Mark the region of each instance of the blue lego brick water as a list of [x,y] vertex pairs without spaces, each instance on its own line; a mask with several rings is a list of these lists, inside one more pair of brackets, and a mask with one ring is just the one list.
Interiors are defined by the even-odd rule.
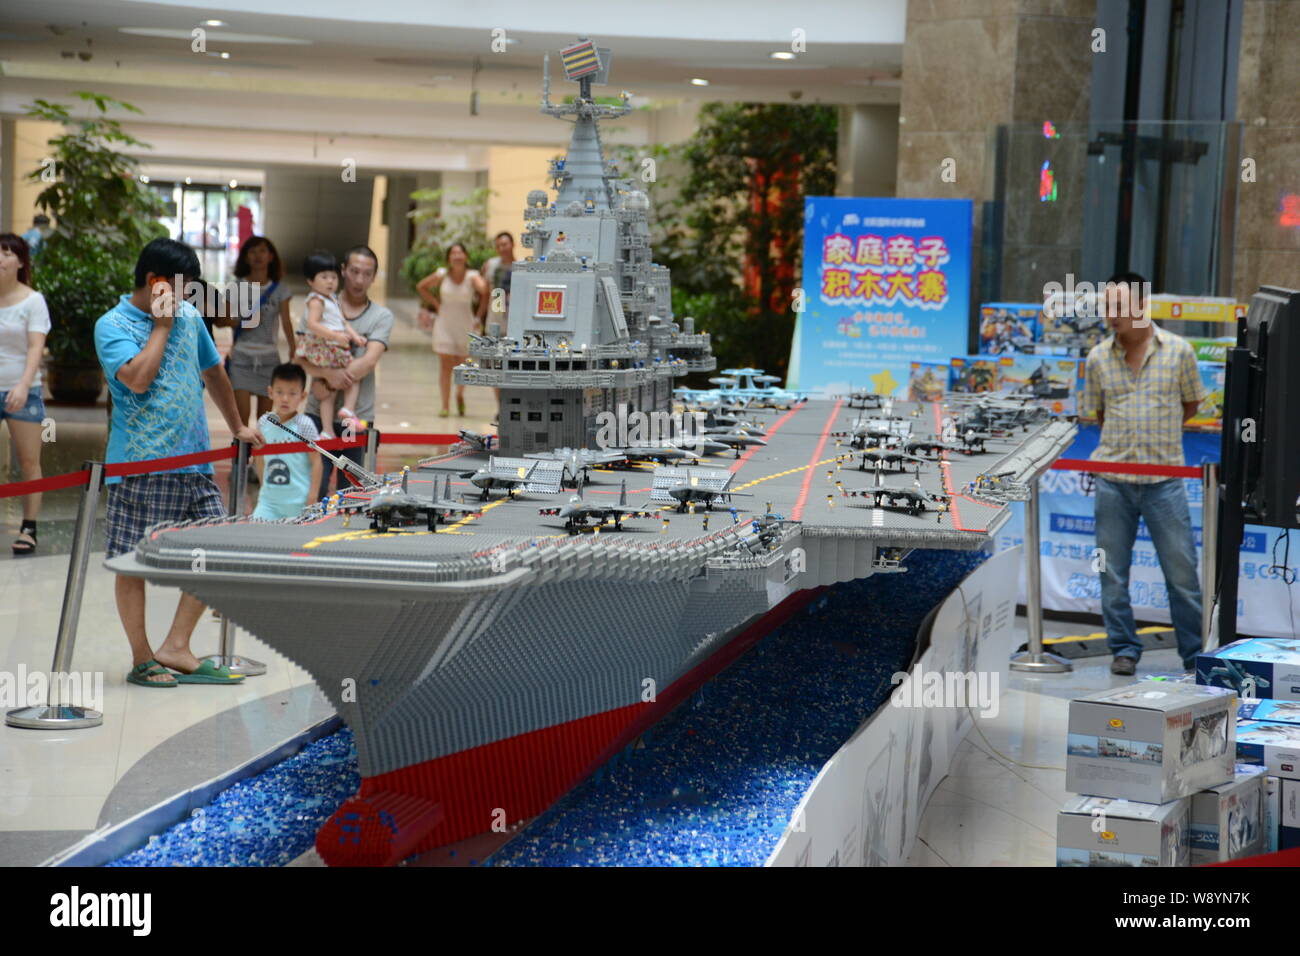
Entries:
[[892,675],[911,664],[917,630],[926,614],[985,558],[981,553],[918,550],[908,557],[906,573],[880,575],[831,587],[807,611],[782,626],[653,728],[643,749],[631,749],[576,788],[486,862],[498,866],[630,866],[681,865],[759,866],[769,857],[803,795],[825,763],[890,694]]
[[[891,692],[890,676],[909,665],[922,618],[985,558],[981,553],[915,550],[906,561],[907,573],[880,575],[831,587],[802,613],[778,629],[653,728],[639,749],[626,751],[572,791],[486,862],[498,866],[643,865],[763,865],[803,796],[824,764]],[[347,728],[313,743],[285,761],[220,793],[209,805],[109,866],[278,866],[290,862],[312,846],[317,829],[360,785],[352,734]]]
[[292,757],[219,793],[206,807],[194,811],[191,817],[149,840],[147,845],[106,865],[110,866],[283,866],[313,847],[316,831],[345,800],[357,791],[360,781],[352,732],[346,728],[312,743]]

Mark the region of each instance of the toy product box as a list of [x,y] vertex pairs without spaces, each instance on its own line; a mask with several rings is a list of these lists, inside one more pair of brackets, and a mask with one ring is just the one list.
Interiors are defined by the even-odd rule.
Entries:
[[1081,361],[1073,358],[1052,358],[1041,356],[1004,356],[998,360],[999,370],[999,389],[1004,392],[1032,397],[1035,403],[1058,415],[1077,415],[1077,388]]
[[1154,803],[1169,802],[1233,780],[1236,696],[1232,691],[1188,683],[1142,682],[1071,700],[1069,707],[1066,773],[1066,789],[1076,793]]
[[1012,353],[1033,353],[1040,328],[1041,307],[1031,303],[989,303],[981,306],[979,352],[985,355],[998,355]]
[[1067,801],[1057,817],[1057,867],[1186,866],[1189,860],[1189,802],[1185,799],[1156,804],[1087,796],[1074,796]]
[[1221,428],[1222,422],[1226,369],[1223,364],[1198,360],[1198,369],[1206,396],[1186,424],[1190,426],[1205,428]]
[[1229,298],[1167,294],[1153,294],[1148,297],[1148,316],[1159,321],[1171,319],[1189,321],[1217,322],[1234,327],[1238,318],[1246,315],[1247,305]]
[[949,380],[949,370],[946,364],[913,361],[910,366],[911,370],[908,391],[908,400],[916,402],[941,402]]
[[1227,349],[1236,345],[1236,336],[1221,338],[1201,338],[1189,337],[1185,339],[1193,348],[1198,362],[1212,362],[1222,364],[1226,363],[1226,353]]
[[1244,698],[1265,698],[1296,701],[1300,700],[1300,640],[1252,638],[1239,641],[1211,652],[1198,655],[1196,663],[1196,680],[1198,684],[1231,688]]
[[1042,311],[1038,353],[1082,357],[1108,334],[1107,324],[1098,306],[1096,294],[1080,292],[1068,295],[1061,292],[1046,297]]
[[1300,726],[1300,702],[1268,699],[1260,699],[1241,698],[1238,703],[1237,714],[1239,721],[1254,720],[1291,724]]
[[1238,763],[1264,767],[1271,775],[1300,781],[1300,725],[1252,720],[1239,721],[1236,730],[1236,758]]
[[1265,784],[1267,777],[1260,766],[1238,765],[1233,781],[1191,795],[1189,814],[1190,860],[1193,865],[1226,861],[1254,855],[1265,851],[1267,844],[1265,828],[1266,792]]
[[1300,847],[1300,782],[1288,779],[1277,779],[1277,849],[1291,849]]
[[997,391],[1000,386],[1000,377],[1001,361],[997,357],[953,357],[950,362],[950,388],[953,392],[972,393],[984,393]]

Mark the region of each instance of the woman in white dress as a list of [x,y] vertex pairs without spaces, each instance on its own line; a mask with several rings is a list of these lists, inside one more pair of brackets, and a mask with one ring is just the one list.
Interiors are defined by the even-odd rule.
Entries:
[[[469,268],[467,250],[459,243],[454,243],[447,249],[447,265],[424,278],[416,287],[422,304],[418,320],[425,329],[432,327],[432,346],[440,361],[439,385],[442,404],[439,417],[450,416],[449,403],[453,369],[468,356],[468,338],[470,333],[480,333],[489,298],[487,284],[478,272]],[[457,390],[458,416],[465,416],[464,389],[461,385]]]
[[[46,417],[42,391],[41,362],[47,334],[51,327],[46,304],[42,295],[31,288],[31,262],[29,248],[25,240],[13,233],[0,234],[0,421],[7,422],[24,482],[41,478],[42,434]],[[30,555],[37,549],[37,519],[41,503],[41,494],[24,495],[21,530],[12,546],[14,555]]]

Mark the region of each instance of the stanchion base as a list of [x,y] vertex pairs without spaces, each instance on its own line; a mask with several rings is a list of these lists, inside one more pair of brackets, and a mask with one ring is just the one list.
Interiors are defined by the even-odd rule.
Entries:
[[267,665],[238,655],[226,658],[219,654],[205,655],[199,660],[212,662],[215,667],[228,666],[232,675],[241,675],[247,677],[264,675],[267,671]]
[[5,720],[6,725],[19,728],[45,730],[60,730],[79,729],[100,726],[103,722],[103,714],[98,711],[78,706],[66,705],[40,705],[14,709],[7,712]]
[[1072,672],[1073,667],[1072,663],[1064,658],[1049,652],[1041,652],[1036,654],[1031,651],[1024,651],[1012,656],[1009,665],[1009,670],[1042,674],[1049,673],[1063,673]]

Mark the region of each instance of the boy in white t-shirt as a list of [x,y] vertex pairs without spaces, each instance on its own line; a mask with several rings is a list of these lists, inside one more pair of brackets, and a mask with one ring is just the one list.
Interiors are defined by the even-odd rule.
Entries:
[[[320,456],[309,451],[284,454],[270,454],[258,457],[261,481],[258,502],[252,517],[267,520],[298,517],[313,497],[320,483],[322,464]],[[272,409],[259,420],[259,427],[269,443],[299,442],[297,437],[279,426],[281,422],[302,438],[315,441],[319,436],[313,421],[300,411],[306,390],[306,374],[300,365],[285,363],[273,369],[268,393],[272,401]]]

